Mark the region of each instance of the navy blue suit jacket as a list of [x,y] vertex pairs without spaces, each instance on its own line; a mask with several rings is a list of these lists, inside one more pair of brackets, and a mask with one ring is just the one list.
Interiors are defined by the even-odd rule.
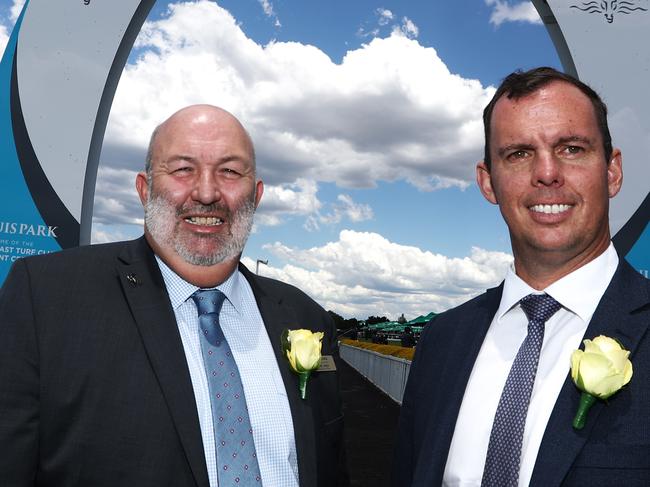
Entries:
[[[650,340],[648,329],[650,322],[650,281],[641,276],[622,258],[619,266],[596,310],[585,334],[587,339],[603,334],[617,339],[631,352],[634,374],[630,383],[606,402],[598,401],[588,414],[586,426],[580,432],[572,428],[572,420],[578,406],[580,394],[568,374],[549,419],[534,468],[530,485],[537,487],[572,486],[607,486],[646,487],[650,485]],[[502,291],[502,285],[462,305],[439,315],[427,325],[417,346],[402,404],[392,483],[396,487],[437,486],[441,484],[458,413],[472,368],[490,324],[499,305]]]
[[[208,487],[208,476],[192,384],[176,321],[160,270],[146,241],[142,238],[134,241],[83,247],[17,261],[0,292],[0,487],[166,487]],[[299,399],[297,376],[292,373],[280,349],[280,336],[284,328],[304,327],[325,332],[323,354],[337,354],[335,330],[329,314],[297,288],[249,273],[242,265],[240,269],[251,286],[274,349],[289,401],[294,427],[301,487],[332,487],[347,483],[342,441],[342,416],[337,373],[314,373],[310,379],[306,400]]]

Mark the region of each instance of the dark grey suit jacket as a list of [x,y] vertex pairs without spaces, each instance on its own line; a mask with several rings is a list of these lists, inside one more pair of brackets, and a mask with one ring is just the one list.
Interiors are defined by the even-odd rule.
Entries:
[[[574,486],[606,486],[647,487],[650,483],[650,338],[647,333],[650,322],[650,283],[622,259],[613,279],[601,300],[585,333],[587,339],[603,334],[618,339],[630,352],[635,374],[628,386],[605,403],[600,401],[590,410],[585,429],[577,431],[572,428],[572,421],[581,395],[568,376],[558,397],[544,435],[534,469],[530,485],[537,487]],[[427,325],[417,346],[402,405],[392,484],[396,487],[441,485],[444,471],[457,417],[469,377],[488,328],[500,302],[502,290],[502,285],[456,308],[437,316]]]
[[[208,477],[193,390],[174,314],[154,254],[143,237],[135,241],[78,248],[16,261],[0,293],[0,487],[30,486],[131,487],[208,487]],[[324,332],[323,353],[337,355],[335,330],[328,314],[305,294],[292,286],[250,274],[242,265],[241,270],[250,283],[274,349],[285,384],[294,424],[301,487],[345,485],[347,481],[342,442],[342,416],[337,373],[314,373],[310,379],[307,400],[299,399],[297,379],[280,353],[280,335],[284,328],[306,328]]]

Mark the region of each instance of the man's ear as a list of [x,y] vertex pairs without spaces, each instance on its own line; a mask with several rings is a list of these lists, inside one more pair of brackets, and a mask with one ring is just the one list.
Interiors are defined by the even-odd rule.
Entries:
[[487,166],[484,161],[480,161],[476,167],[476,178],[478,186],[482,194],[490,203],[494,204],[498,204],[495,192],[492,184],[492,180],[490,170]]
[[259,180],[256,182],[256,186],[255,191],[256,191],[255,198],[255,208],[257,208],[261,200],[264,190],[264,186],[263,181]]
[[612,198],[617,195],[621,188],[623,179],[622,160],[622,155],[620,149],[614,149],[607,167],[608,189],[608,194],[610,198]]
[[147,177],[145,172],[139,172],[136,177],[135,184],[141,203],[144,207],[148,200],[148,184]]

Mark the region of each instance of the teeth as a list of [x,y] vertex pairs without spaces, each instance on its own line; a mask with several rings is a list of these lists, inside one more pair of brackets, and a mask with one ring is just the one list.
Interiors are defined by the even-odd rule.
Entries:
[[551,204],[553,205],[547,204],[543,205],[535,205],[530,207],[531,210],[537,212],[547,214],[557,214],[568,210],[573,205],[561,204]]
[[189,217],[184,220],[189,223],[197,225],[209,226],[216,225],[220,225],[224,222],[222,219],[215,217]]

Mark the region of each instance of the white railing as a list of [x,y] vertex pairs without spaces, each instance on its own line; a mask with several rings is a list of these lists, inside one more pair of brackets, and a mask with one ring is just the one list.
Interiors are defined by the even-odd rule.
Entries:
[[401,405],[404,390],[410,369],[411,361],[401,358],[384,355],[378,353],[370,350],[355,347],[344,344],[340,344],[340,355],[343,360],[359,372],[371,382],[388,395],[392,399]]

